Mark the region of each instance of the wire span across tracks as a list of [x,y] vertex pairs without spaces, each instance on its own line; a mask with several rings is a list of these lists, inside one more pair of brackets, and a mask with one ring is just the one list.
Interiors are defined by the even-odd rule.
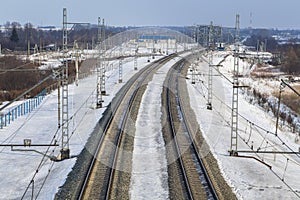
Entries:
[[[160,59],[150,64],[144,68],[139,72],[122,88],[121,92],[115,102],[108,119],[104,126],[100,131],[102,130],[101,137],[98,143],[95,153],[92,158],[89,162],[89,166],[88,170],[85,175],[85,179],[80,188],[76,199],[96,198],[105,199],[111,199],[111,192],[113,188],[114,179],[120,146],[121,141],[123,136],[124,136],[123,132],[127,123],[133,103],[138,98],[137,95],[140,87],[148,81],[150,76],[165,63],[174,58],[177,55],[172,54],[168,56]],[[105,148],[106,156],[112,160],[106,161],[110,164],[102,165],[101,164],[101,168],[97,169],[96,164],[99,163],[97,159],[99,154],[104,150],[105,141],[107,137],[110,137],[109,141],[114,143],[114,148],[109,149]],[[93,188],[93,184],[90,184],[92,178],[98,172],[102,177],[93,178],[93,182],[97,179],[102,181],[101,186],[97,188]],[[95,190],[102,190],[97,193],[98,197],[91,196],[90,192]],[[109,131],[111,129],[118,130],[116,131]],[[117,124],[117,128],[112,128],[112,126],[116,126]],[[121,116],[117,113],[123,113]],[[126,97],[130,99],[126,101]],[[115,136],[108,136],[112,134]],[[121,105],[127,105],[124,107]],[[100,174],[99,171],[103,171]],[[106,152],[111,151],[108,153]]]

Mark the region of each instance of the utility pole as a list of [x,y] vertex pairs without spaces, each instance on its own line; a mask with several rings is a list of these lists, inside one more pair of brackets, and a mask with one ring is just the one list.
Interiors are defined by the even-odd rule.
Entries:
[[138,47],[138,43],[135,47],[135,51],[134,62],[134,70],[135,70],[139,69],[137,68],[138,64],[137,61]]
[[120,52],[119,67],[119,78],[118,82],[121,83],[122,83],[122,77],[123,72],[123,68],[122,64],[123,66],[122,59],[123,53],[122,42],[120,48]]
[[276,123],[275,136],[277,136],[278,128],[280,114],[280,110],[281,98],[282,95],[281,95],[285,86],[282,82],[280,85],[280,87],[278,101],[277,113],[276,118]]
[[238,155],[237,150],[238,127],[238,94],[239,82],[238,78],[239,74],[239,48],[240,30],[240,26],[239,28],[240,21],[238,13],[236,16],[236,23],[235,30],[236,28],[235,39],[234,59],[233,84],[233,88],[232,105],[232,110],[231,119],[232,117],[231,126],[231,144],[229,154],[230,152],[230,156],[236,156]]
[[138,66],[137,59],[137,54],[134,58],[134,70],[135,70],[139,69],[136,67]]
[[75,82],[76,86],[78,86],[79,76],[79,50],[77,41],[74,41],[74,47],[73,47],[75,55],[75,67],[76,73]]
[[166,54],[167,56],[169,53],[169,41],[170,39],[168,37],[167,41]]
[[105,34],[105,21],[103,18],[102,25],[102,30],[101,28],[102,36],[102,41],[103,51],[102,55],[103,55],[102,59],[101,76],[101,93],[102,95],[106,95],[105,82],[105,70],[106,60],[105,55],[106,51]]
[[63,8],[63,64],[64,64],[62,72],[62,83],[61,81],[62,87],[62,134],[61,141],[62,139],[61,154],[61,160],[67,159],[70,157],[69,140],[69,125],[68,120],[69,116],[68,109],[68,60],[67,55],[68,51],[67,46],[67,18],[67,12],[66,8]]
[[154,55],[155,51],[155,35],[153,31],[152,40],[152,52],[153,56],[152,54],[152,59],[156,58],[155,57]]
[[[30,40],[28,40],[27,43],[27,60],[29,60],[30,52]],[[1,51],[1,47],[0,46],[0,51]],[[1,52],[0,53],[1,56]]]
[[98,54],[96,68],[97,66],[97,100],[96,107],[101,109],[103,101],[102,97],[101,88],[102,78],[101,74],[102,76],[101,70],[102,72],[101,57],[101,48],[102,50],[101,43],[101,19],[102,18],[98,17]]
[[252,34],[252,12],[250,12],[250,20],[249,31],[251,37]]
[[69,139],[69,120],[68,99],[68,85],[69,81],[68,74],[68,46],[67,48],[68,42],[68,24],[89,24],[87,23],[71,23],[67,21],[67,12],[66,8],[63,8],[63,50],[62,48],[63,54],[63,63],[61,79],[62,94],[61,97],[61,114],[62,116],[61,121],[62,119],[61,128],[62,132],[61,139],[61,151],[60,149],[61,155],[60,160],[68,159],[70,158]]
[[213,22],[210,23],[209,32],[209,46],[208,50],[209,62],[209,67],[208,84],[208,95],[207,108],[208,110],[212,110],[212,77],[213,59],[213,27]]
[[195,65],[196,64],[192,63],[192,84],[195,84]]
[[119,81],[118,79],[119,83],[122,83],[122,76],[123,72],[122,65],[122,58],[120,58],[119,63]]

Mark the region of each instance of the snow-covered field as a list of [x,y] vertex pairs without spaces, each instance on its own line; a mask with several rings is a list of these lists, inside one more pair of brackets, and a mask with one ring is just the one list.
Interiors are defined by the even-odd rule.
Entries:
[[[199,73],[196,84],[192,85],[190,80],[188,80],[188,89],[191,101],[191,105],[197,116],[198,122],[206,139],[210,146],[211,150],[218,161],[223,174],[227,181],[234,189],[239,199],[299,199],[300,193],[300,181],[299,177],[300,169],[300,156],[283,154],[268,154],[238,153],[242,156],[253,156],[263,161],[272,167],[271,169],[262,163],[252,158],[238,157],[230,157],[228,151],[230,147],[231,121],[231,112],[232,84],[217,72],[214,69],[213,84],[213,92],[212,111],[206,109],[207,83],[208,64],[200,60],[197,64],[197,69]],[[251,150],[251,145],[254,150],[277,152],[275,151],[299,151],[299,144],[294,141],[294,134],[283,130],[279,130],[277,138],[274,134],[275,130],[275,118],[256,105],[252,105],[240,95],[239,100],[239,127],[238,150]],[[219,71],[229,79],[232,79],[231,74],[233,66],[233,57],[229,56],[222,63],[223,67],[220,67]],[[219,63],[228,52],[223,52],[214,54],[214,64]],[[242,73],[246,73],[250,71],[248,63],[241,61],[240,64]]]

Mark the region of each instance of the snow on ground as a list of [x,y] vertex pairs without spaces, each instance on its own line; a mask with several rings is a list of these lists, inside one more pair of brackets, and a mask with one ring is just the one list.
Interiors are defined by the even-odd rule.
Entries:
[[[34,178],[34,198],[43,199],[52,199],[57,191],[58,187],[62,185],[75,162],[76,158],[65,160],[61,162],[52,162],[47,158],[42,161],[42,155],[34,152],[15,151],[11,151],[10,147],[0,147],[0,199],[20,199],[24,193],[28,185],[30,186],[26,192],[25,199],[31,198],[32,188],[33,184],[29,184],[36,170],[39,169]],[[32,144],[49,144],[56,132],[60,135],[61,131],[57,129],[57,91],[55,91],[46,96],[41,105],[31,113],[25,116],[19,118],[7,127],[0,129],[0,138],[1,144],[23,144],[23,139],[32,139]],[[69,125],[70,127],[69,135],[71,136],[70,143],[71,156],[78,155],[86,142],[95,125],[101,116],[105,108],[99,109],[95,109],[96,101],[96,76],[93,75],[85,79],[79,80],[79,86],[69,85],[69,117],[74,116]],[[125,59],[123,62],[123,83],[118,83],[119,74],[117,65],[115,64],[107,70],[106,74],[107,78],[106,85],[106,91],[108,95],[103,97],[104,101],[104,106],[108,105],[111,100],[126,81],[136,73],[132,59]],[[138,58],[138,70],[147,65],[148,58]],[[58,156],[60,148],[55,148],[51,147],[47,154]],[[45,153],[48,147],[30,147],[29,149],[33,149]],[[58,143],[60,144],[60,137],[56,137]],[[24,147],[16,147],[16,149],[24,149]],[[41,165],[38,169],[38,167],[41,161]]]
[[[298,178],[300,171],[300,158],[294,155],[250,154],[239,154],[254,156],[263,160],[268,164],[272,166],[272,170],[263,164],[253,159],[227,156],[230,145],[230,135],[231,111],[229,107],[231,103],[232,85],[225,79],[220,76],[213,76],[213,111],[206,110],[207,78],[208,67],[206,63],[198,61],[198,71],[202,73],[197,78],[197,83],[194,87],[188,80],[188,89],[191,101],[191,105],[195,112],[203,133],[211,149],[219,164],[224,177],[233,188],[240,199],[299,199],[281,180],[284,176],[284,181],[294,190],[300,192],[300,182]],[[137,130],[134,149],[133,166],[133,178],[131,184],[134,188],[131,192],[131,198],[152,198],[155,190],[158,198],[164,199],[168,197],[168,190],[166,180],[165,162],[164,157],[161,153],[163,140],[160,136],[158,118],[148,119],[144,113],[152,112],[159,116],[161,108],[156,105],[159,101],[161,87],[156,81],[161,81],[166,69],[162,67],[161,72],[155,75],[152,82],[148,85],[138,117]],[[252,145],[254,150],[259,148],[271,151],[289,151],[282,143],[287,144],[293,150],[298,152],[299,144],[295,143],[293,134],[287,131],[279,130],[278,135],[281,140],[271,134],[275,128],[275,119],[258,107],[250,104],[240,96],[239,101],[239,113],[247,119],[239,118],[239,138],[238,149],[249,150]],[[0,130],[0,140],[2,144],[16,143],[22,144],[24,139],[32,139],[33,144],[49,143],[57,131],[57,91],[47,95],[39,107],[31,113],[20,118],[12,124]],[[96,76],[92,76],[79,81],[79,86],[69,85],[70,105],[70,115],[76,114],[70,124],[71,129],[70,133],[71,137],[70,143],[71,155],[79,154],[95,124],[102,115],[104,109],[95,109]],[[33,176],[43,156],[33,152],[11,151],[10,147],[0,147],[0,199],[20,199]],[[56,163],[46,159],[42,162],[38,172],[34,179],[34,199],[39,194],[38,199],[52,199],[58,188],[65,180],[76,160],[76,158]],[[124,83],[135,73],[132,59],[126,59],[128,63],[123,62],[123,83],[118,84],[118,62],[114,61],[107,70],[106,90],[109,95],[104,97],[104,105],[108,104]],[[155,155],[152,164],[147,160],[147,166],[157,169],[148,173],[141,172],[139,166],[145,167],[140,154],[150,150]],[[233,58],[230,54],[222,64],[226,67],[221,67],[220,71],[229,78],[233,63]],[[145,135],[142,130],[156,130],[158,140],[153,140],[154,135]],[[228,52],[224,52],[215,56],[214,64],[219,63]],[[146,65],[148,58],[138,58],[138,69]],[[59,155],[59,148],[50,148],[49,155]],[[140,145],[136,142],[146,140],[152,141],[146,146]],[[46,148],[38,147],[30,148],[46,153]],[[26,194],[26,199],[30,197],[32,190],[32,183]],[[247,69],[248,64],[240,62],[243,69]],[[149,98],[154,98],[148,105]],[[60,144],[60,137],[55,138]],[[157,97],[153,91],[157,91]],[[263,127],[266,131],[258,128]],[[147,129],[143,127],[147,125]]]
[[[231,112],[232,84],[227,80],[214,71],[213,82],[213,92],[212,111],[206,109],[207,97],[207,81],[208,65],[204,62],[198,62],[198,71],[204,73],[197,77],[197,85],[193,85],[188,81],[188,89],[192,107],[196,113],[198,122],[206,139],[210,146],[212,152],[217,159],[222,172],[225,178],[232,187],[240,199],[297,199],[300,197],[293,193],[290,187],[300,195],[300,181],[299,177],[300,169],[300,159],[297,155],[267,154],[240,153],[239,155],[253,156],[272,166],[272,171],[265,165],[251,158],[233,157],[229,157],[231,126]],[[295,143],[293,133],[278,130],[278,137],[274,136],[275,126],[275,119],[258,107],[250,104],[240,95],[239,100],[239,113],[245,118],[239,117],[239,127],[238,150],[249,150],[252,145],[254,150],[261,149],[261,151],[291,151],[283,143],[288,145],[294,151],[298,152],[299,144]],[[230,71],[233,65],[233,58],[228,57],[223,63],[223,67],[220,68],[220,72],[231,79]],[[222,56],[216,55],[213,63],[216,64],[222,60]],[[280,179],[284,178],[285,183]]]
[[[130,199],[168,199],[169,192],[168,183],[167,161],[165,151],[165,145],[161,130],[162,130],[161,119],[161,97],[164,81],[169,70],[180,58],[176,57],[162,67],[154,74],[153,79],[149,83],[142,98],[136,122],[136,129],[134,141],[134,146],[132,162],[132,170],[130,190]],[[181,57],[186,57],[189,53],[184,53]]]
[[130,190],[130,199],[168,199],[169,192],[168,183],[167,161],[165,151],[165,145],[161,130],[162,130],[161,121],[161,97],[164,80],[168,71],[171,67],[179,59],[176,58],[166,64],[155,73],[152,81],[150,81],[142,98],[136,122],[136,129],[134,141],[134,146],[132,162],[132,172]]

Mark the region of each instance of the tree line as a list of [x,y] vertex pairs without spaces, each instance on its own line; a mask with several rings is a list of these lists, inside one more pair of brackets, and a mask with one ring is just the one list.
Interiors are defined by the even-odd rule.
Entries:
[[[43,30],[39,28],[35,28],[31,23],[27,23],[22,26],[19,22],[6,22],[3,26],[4,30],[0,31],[0,42],[2,49],[10,51],[27,51],[29,44],[31,50],[37,45],[42,48],[50,44],[55,44],[56,48],[61,48],[62,44],[62,30],[53,29],[47,30]],[[78,25],[71,31],[70,31],[68,35],[69,41],[74,41],[76,40],[80,48],[84,48],[88,47],[90,48],[97,43],[97,38],[98,30],[97,26],[86,27]],[[107,37],[115,33],[111,30],[106,30],[106,35]]]
[[253,48],[257,48],[260,46],[264,46],[266,51],[270,52],[277,55],[280,55],[281,61],[280,67],[281,71],[285,72],[289,74],[300,74],[300,44],[298,44],[294,41],[293,40],[289,41],[288,42],[283,44],[279,44],[271,34],[271,32],[266,29],[260,29],[255,31],[254,31],[250,37],[244,42],[245,45],[255,47]]

